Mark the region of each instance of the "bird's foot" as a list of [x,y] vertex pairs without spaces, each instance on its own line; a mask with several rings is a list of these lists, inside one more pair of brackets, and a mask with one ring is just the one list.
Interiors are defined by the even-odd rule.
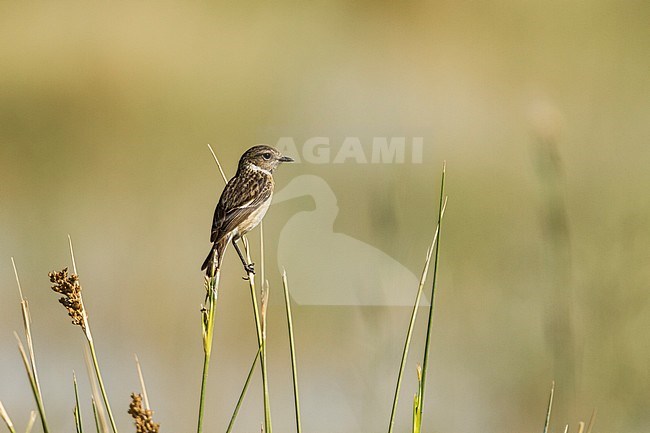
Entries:
[[245,277],[241,277],[245,280],[249,280],[250,278],[250,274],[255,275],[254,267],[254,263],[249,263],[251,264],[246,264],[244,265],[244,269],[247,274],[247,276]]

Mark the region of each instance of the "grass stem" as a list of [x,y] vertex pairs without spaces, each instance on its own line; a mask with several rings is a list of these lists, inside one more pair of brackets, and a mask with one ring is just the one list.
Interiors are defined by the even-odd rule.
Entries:
[[420,433],[421,429],[421,397],[423,392],[422,385],[422,370],[420,365],[418,363],[417,368],[417,377],[418,385],[416,393],[414,397],[413,406],[413,411],[412,418],[413,416],[412,425],[412,433]]
[[146,410],[150,410],[150,407],[148,398],[148,394],[146,388],[142,371],[140,363],[137,354],[134,354],[135,361],[138,375],[142,390],[142,391],[144,406]]
[[100,402],[102,398],[97,384],[97,380],[93,370],[90,351],[86,345],[84,352],[84,359],[89,383],[91,387],[91,399],[93,407],[94,416],[99,424],[98,433],[108,433],[109,428],[104,409]]
[[24,298],[15,263],[13,256],[11,259],[20,296],[20,302],[27,348],[26,352],[20,339],[16,333],[15,334],[23,361],[37,406],[41,420],[44,433],[49,433],[49,429],[46,417],[36,365],[31,329],[31,318],[27,300]]
[[80,405],[78,389],[76,377],[75,373],[73,371],[73,382],[75,397],[75,402],[74,415],[76,430],[77,433],[83,433],[83,426],[82,417],[80,409]]
[[445,185],[446,163],[443,164],[441,180],[438,219],[438,238],[435,246],[434,263],[429,311],[423,361],[422,365],[421,388],[421,394],[419,400],[419,424],[420,426],[422,417],[426,392],[426,386],[428,362],[431,336],[432,325],[435,301],[435,292],[437,280],[439,259],[440,240],[442,231],[442,225],[441,225],[443,214],[445,195]]
[[262,346],[258,350],[249,370],[246,380],[234,410],[227,428],[226,433],[230,433],[234,425],[237,416],[251,380],[257,361],[260,356],[262,350]]
[[10,418],[3,405],[1,401],[0,402],[0,417],[5,423],[10,433],[16,433],[13,423]]
[[37,417],[36,412],[32,410],[30,413],[30,415],[25,431],[25,433],[31,433]]
[[548,433],[549,426],[550,424],[551,412],[553,404],[554,391],[555,387],[555,381],[553,381],[551,387],[549,398],[546,415],[543,433]]
[[[427,250],[424,267],[422,271],[417,293],[409,324],[405,341],[399,370],[389,424],[388,433],[392,433],[394,426],[396,412],[403,375],[405,368],[414,326],[416,319],[424,286],[427,276],[434,247],[437,241],[439,230],[439,226],[437,226],[431,244]],[[447,201],[445,197],[442,210],[442,216],[444,216]]]
[[[258,346],[261,347],[260,362],[262,379],[264,406],[264,429],[265,433],[272,433],[272,428],[268,387],[268,379],[266,363],[266,349],[264,346],[265,337],[262,328],[258,303],[257,299],[254,275],[252,272],[248,272],[248,278],[251,295],[251,299],[253,306],[256,329],[258,342]],[[242,238],[246,253],[248,263],[251,263],[250,251],[248,242],[245,238]]]
[[299,399],[298,382],[296,360],[295,347],[291,306],[286,270],[283,269],[282,279],[283,285],[285,302],[290,346],[292,371],[294,398],[296,422],[297,433],[301,433],[301,423]]
[[117,433],[118,431],[105,388],[98,362],[95,348],[94,341],[91,334],[89,325],[87,323],[86,327],[87,331],[87,340],[90,352],[92,363],[99,387],[100,392],[105,406],[111,427],[113,433]]
[[101,423],[100,418],[95,400],[94,398],[91,398],[92,407],[94,420],[95,421],[96,433],[100,433],[106,430],[101,428]]
[[[92,361],[92,365],[106,410],[113,433],[118,433],[117,427],[115,421],[110,405],[98,362],[94,341],[89,324],[86,310],[83,304],[83,300],[79,294],[80,309],[83,319],[84,326],[82,327],[88,344]],[[68,235],[70,253],[72,262],[74,275],[78,276],[72,241],[70,235]],[[79,285],[78,279],[75,284]]]
[[201,433],[202,429],[204,413],[205,398],[213,338],[215,315],[220,273],[219,268],[216,268],[216,275],[206,280],[207,302],[202,311],[202,315],[204,358],[202,373],[199,407],[197,426],[197,433]]

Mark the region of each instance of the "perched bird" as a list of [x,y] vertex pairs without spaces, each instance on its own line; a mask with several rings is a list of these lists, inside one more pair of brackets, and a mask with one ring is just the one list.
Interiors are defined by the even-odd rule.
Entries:
[[220,268],[227,245],[232,242],[242,262],[247,273],[254,273],[253,264],[247,263],[236,242],[240,238],[259,224],[267,211],[270,205],[274,188],[274,182],[272,174],[279,164],[283,162],[293,162],[292,158],[283,155],[275,148],[265,145],[258,145],[247,150],[240,159],[236,174],[227,184],[216,207],[213,220],[210,239],[213,245],[201,268],[209,278],[215,275],[216,269]]

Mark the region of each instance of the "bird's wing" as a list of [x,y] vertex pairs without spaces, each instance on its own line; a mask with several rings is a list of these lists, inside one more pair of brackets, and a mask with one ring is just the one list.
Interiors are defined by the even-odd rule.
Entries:
[[237,176],[230,180],[223,192],[215,211],[211,234],[211,241],[215,242],[225,235],[231,232],[243,222],[261,205],[271,196],[273,189],[273,181],[261,173],[249,173],[245,176]]

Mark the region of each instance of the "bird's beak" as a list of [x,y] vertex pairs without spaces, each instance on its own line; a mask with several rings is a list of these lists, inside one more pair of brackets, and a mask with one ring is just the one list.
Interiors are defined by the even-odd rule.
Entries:
[[281,162],[294,162],[294,159],[291,158],[286,156],[283,156],[279,158],[280,163]]

